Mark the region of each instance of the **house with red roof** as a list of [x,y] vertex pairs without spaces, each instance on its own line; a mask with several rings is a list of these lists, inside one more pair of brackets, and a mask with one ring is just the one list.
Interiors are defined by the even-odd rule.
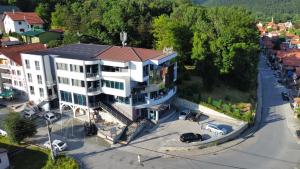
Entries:
[[0,76],[1,88],[9,89],[13,89],[17,92],[25,93],[22,95],[26,97],[27,89],[25,77],[23,66],[21,59],[21,54],[22,52],[31,51],[37,51],[46,49],[44,45],[40,44],[26,44],[22,45],[18,45],[7,47],[0,47]]
[[[51,90],[51,94],[58,96],[60,109],[62,113],[70,113],[75,118],[89,122],[99,119],[111,122],[117,122],[124,125],[129,125],[133,122],[142,119],[148,119],[154,122],[158,122],[162,119],[171,115],[174,110],[170,104],[177,91],[175,82],[177,78],[177,64],[176,59],[177,53],[173,52],[171,48],[166,48],[163,50],[157,50],[123,46],[116,46],[89,44],[72,44],[54,48],[50,48],[43,51],[25,52],[21,54],[25,73],[32,77],[42,75],[40,85],[35,81],[30,81],[26,80],[29,94],[29,99],[37,105],[41,101],[40,90],[46,96],[52,84],[48,83],[50,81],[56,84],[56,91]],[[44,68],[36,70],[34,66],[35,61],[40,61]],[[44,84],[48,84],[45,90]]]
[[12,11],[14,12],[5,12],[3,16],[3,21],[5,32],[6,33],[14,32],[19,33],[21,33],[29,31],[34,28],[43,28],[44,21],[35,13],[33,12],[18,12]]

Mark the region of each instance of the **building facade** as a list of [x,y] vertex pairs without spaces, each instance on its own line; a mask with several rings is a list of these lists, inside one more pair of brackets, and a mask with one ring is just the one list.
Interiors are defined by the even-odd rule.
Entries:
[[35,13],[31,12],[16,12],[12,11],[14,12],[5,12],[3,16],[3,21],[5,33],[13,33],[11,32],[21,33],[26,32],[34,28],[43,28],[44,21]]
[[[147,118],[153,120],[158,120],[166,115],[170,107],[170,100],[176,94],[177,64],[176,59],[177,53],[170,51],[160,51],[138,48],[111,46],[88,44],[73,44],[38,52],[28,52],[22,56],[23,65],[26,65],[25,61],[27,58],[32,65],[35,57],[43,58],[51,55],[53,58],[53,65],[56,72],[50,71],[56,78],[52,83],[57,83],[57,92],[61,111],[68,109],[72,110],[74,117],[85,117],[90,120],[96,114],[103,109],[126,121],[134,121],[141,118]],[[32,71],[32,76],[36,76]],[[33,97],[39,98],[38,95]],[[31,86],[29,81],[28,86]]]

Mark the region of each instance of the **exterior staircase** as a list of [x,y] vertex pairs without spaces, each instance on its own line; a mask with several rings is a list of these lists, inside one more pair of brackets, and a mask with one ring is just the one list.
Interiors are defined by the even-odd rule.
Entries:
[[126,125],[128,126],[129,125],[132,123],[132,120],[131,120],[123,114],[107,103],[101,102],[100,100],[99,104],[101,108],[105,111],[109,113],[116,118]]

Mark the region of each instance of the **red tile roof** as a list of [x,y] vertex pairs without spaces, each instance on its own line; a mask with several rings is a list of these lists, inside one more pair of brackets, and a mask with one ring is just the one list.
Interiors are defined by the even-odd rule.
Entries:
[[300,65],[300,50],[298,49],[290,49],[288,50],[283,50],[277,51],[276,55],[277,57],[277,58],[281,59],[284,66],[286,66],[299,67]]
[[97,55],[98,60],[99,59],[111,61],[127,62],[130,61],[144,61],[158,57],[164,55],[163,51],[157,50],[146,49],[140,48],[128,47],[112,46],[110,47],[109,47],[105,50]]
[[4,15],[8,15],[12,20],[17,21],[22,21],[26,20],[29,24],[44,24],[44,22],[36,13],[32,12],[5,12]]
[[22,65],[21,57],[20,53],[24,52],[33,51],[45,50],[46,48],[43,44],[37,43],[33,43],[35,44],[29,44],[19,45],[8,47],[1,47],[0,50],[0,54],[2,54],[9,58],[15,62],[19,65]]

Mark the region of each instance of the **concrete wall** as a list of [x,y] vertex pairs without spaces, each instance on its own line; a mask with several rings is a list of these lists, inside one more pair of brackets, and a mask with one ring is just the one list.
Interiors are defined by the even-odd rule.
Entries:
[[129,64],[130,74],[131,80],[141,82],[143,82],[143,64],[144,63],[140,62],[131,61]]
[[235,119],[224,114],[216,111],[207,107],[200,105],[197,104],[189,101],[185,99],[180,98],[176,98],[174,102],[174,106],[175,105],[179,107],[183,107],[192,110],[198,110],[202,112],[206,115],[213,118],[223,120],[228,121],[235,124],[239,124],[243,123],[242,121]]

